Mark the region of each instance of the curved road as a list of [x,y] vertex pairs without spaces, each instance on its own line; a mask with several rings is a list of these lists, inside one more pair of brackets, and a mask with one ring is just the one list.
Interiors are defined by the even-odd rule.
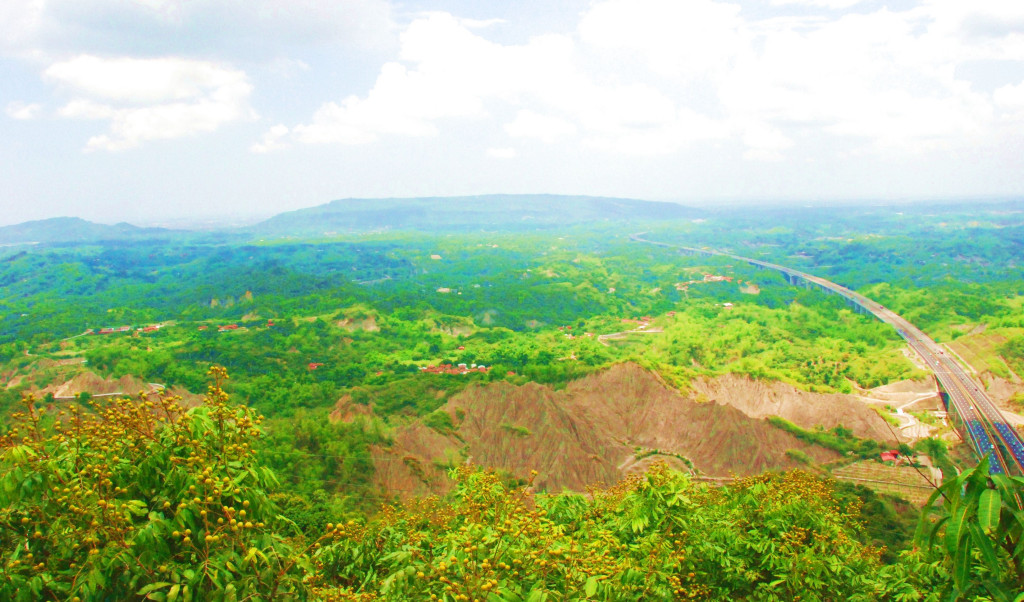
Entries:
[[990,473],[1005,473],[1008,469],[1018,474],[1024,474],[1024,444],[1017,432],[1005,419],[980,386],[933,340],[905,319],[874,301],[843,286],[813,275],[780,265],[705,248],[696,248],[642,239],[641,234],[631,235],[631,240],[703,255],[728,257],[752,265],[781,272],[791,284],[807,283],[815,285],[827,292],[838,294],[882,321],[893,326],[896,330],[933,371],[943,390],[948,394],[949,406],[963,423],[963,429],[978,457],[990,457]]

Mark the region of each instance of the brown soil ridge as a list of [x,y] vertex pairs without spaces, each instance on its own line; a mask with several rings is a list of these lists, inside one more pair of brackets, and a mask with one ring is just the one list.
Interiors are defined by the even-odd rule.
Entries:
[[376,481],[385,490],[401,496],[443,491],[447,486],[445,467],[470,462],[503,470],[518,478],[527,478],[530,470],[537,470],[536,489],[551,491],[584,491],[590,485],[616,482],[627,473],[642,469],[656,459],[666,459],[677,468],[686,469],[687,464],[676,456],[687,458],[699,472],[713,476],[746,475],[801,466],[785,452],[798,449],[820,463],[838,457],[834,452],[810,445],[760,419],[752,418],[732,406],[697,402],[663,385],[657,377],[636,364],[624,363],[568,384],[562,391],[534,383],[518,386],[503,382],[470,387],[450,399],[443,408],[456,426],[454,432],[440,433],[417,422],[396,431],[392,448],[376,450]]
[[808,430],[818,427],[829,429],[840,425],[851,430],[858,437],[893,442],[893,432],[882,417],[855,396],[843,394],[825,394],[805,392],[783,382],[758,380],[745,376],[731,374],[710,378],[700,378],[692,382],[694,393],[702,394],[716,403],[733,407],[751,418],[765,418],[769,416],[778,416]]
[[373,413],[370,407],[366,405],[355,403],[350,395],[344,395],[336,404],[334,409],[329,413],[329,419],[334,422],[352,423],[358,416],[371,416]]
[[[69,380],[52,384],[36,392],[36,395],[41,396],[51,392],[55,398],[64,399],[77,396],[84,391],[94,395],[107,395],[121,393],[133,397],[141,392],[149,394],[158,391],[160,387],[155,387],[139,378],[134,376],[124,376],[117,379],[106,379],[92,372],[85,371],[77,374]],[[175,386],[168,393],[182,398],[181,403],[186,407],[192,407],[201,404],[203,399],[202,395],[195,394],[181,387]]]

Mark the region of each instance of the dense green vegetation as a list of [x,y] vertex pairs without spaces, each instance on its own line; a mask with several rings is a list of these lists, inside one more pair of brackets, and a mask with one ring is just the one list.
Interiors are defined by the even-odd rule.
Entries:
[[[974,214],[949,206],[935,209],[712,213],[701,218],[628,226],[612,223],[485,233],[463,224],[448,234],[397,232],[334,234],[314,240],[260,238],[254,231],[210,234],[134,233],[150,237],[0,247],[0,434],[10,432],[0,443],[0,599],[221,599],[268,598],[506,600],[577,599],[931,599],[980,596],[1003,601],[1020,585],[1019,530],[1013,496],[1024,482],[992,480],[998,501],[976,471],[947,486],[937,536],[910,544],[913,509],[863,488],[830,482],[806,452],[787,451],[812,474],[763,475],[718,488],[661,467],[590,495],[539,493],[512,475],[465,467],[452,471],[452,490],[443,496],[388,506],[404,492],[387,490],[376,478],[374,458],[388,451],[401,428],[418,420],[433,433],[458,437],[456,417],[438,409],[466,387],[501,380],[562,385],[619,362],[634,361],[685,393],[695,378],[737,373],[817,392],[852,392],[926,374],[908,361],[892,328],[852,311],[836,297],[788,285],[780,275],[720,257],[696,257],[629,239],[643,229],[647,239],[721,249],[802,269],[853,287],[909,318],[940,341],[985,339],[971,348],[991,359],[986,379],[1024,375],[1024,225],[1003,207]],[[848,428],[807,429],[773,416],[770,425],[841,456],[869,458],[894,444],[856,438]],[[936,438],[915,445],[949,475],[966,466],[963,458]],[[106,380],[156,390],[148,399],[91,396],[87,386]],[[510,421],[497,425],[508,438],[530,437],[529,429]],[[211,368],[217,379],[205,402],[189,410],[208,385]]]
[[127,599],[148,595],[153,600],[193,599],[230,600],[258,596],[272,599],[302,592],[300,556],[288,539],[289,525],[278,516],[268,495],[278,483],[274,474],[253,455],[262,419],[247,407],[229,404],[219,384],[225,374],[216,368],[216,381],[203,405],[187,412],[171,398],[116,399],[87,409],[72,405],[70,415],[43,413],[30,402],[0,446],[0,547],[3,551],[0,597],[10,600],[72,599],[77,600]]
[[[6,310],[0,322],[0,349],[10,368],[28,367],[30,352],[49,359],[83,358],[90,369],[105,377],[137,376],[145,380],[201,391],[205,371],[214,363],[227,366],[235,377],[232,392],[269,415],[288,415],[300,409],[325,408],[346,391],[361,401],[373,399],[383,413],[429,413],[444,401],[423,393],[429,387],[451,394],[469,379],[435,377],[433,388],[416,373],[419,366],[444,362],[487,365],[492,371],[472,378],[505,378],[509,371],[526,380],[559,383],[617,361],[640,359],[663,368],[681,386],[691,375],[735,372],[783,380],[812,389],[848,391],[852,382],[868,387],[912,374],[912,367],[897,355],[898,339],[887,327],[855,314],[822,293],[789,287],[778,275],[713,260],[682,257],[671,251],[640,245],[615,232],[580,230],[558,238],[548,235],[430,237],[394,234],[390,239],[312,244],[282,243],[257,246],[190,245],[146,243],[144,254],[138,245],[42,248],[26,254],[13,253],[4,268]],[[632,330],[643,316],[655,318],[651,328],[665,330],[660,337],[628,337],[602,345],[594,335]],[[129,333],[77,336],[87,330],[128,324]],[[705,274],[734,278],[760,293],[744,294],[735,282],[703,281]],[[147,324],[163,324],[159,331],[139,333],[134,330]],[[236,323],[240,329],[220,333],[217,327]]]
[[[944,529],[944,548],[889,554],[871,543],[899,522],[890,518],[866,531],[865,501],[876,505],[877,499],[800,472],[744,479],[724,488],[700,485],[662,465],[591,495],[532,495],[528,488],[507,485],[493,473],[465,467],[453,471],[457,486],[450,495],[386,508],[376,519],[348,518],[327,506],[300,506],[278,494],[281,482],[259,459],[276,451],[262,441],[261,418],[247,408],[230,404],[220,385],[226,375],[218,368],[204,405],[185,411],[172,397],[119,399],[53,416],[29,403],[13,431],[0,442],[0,595],[11,600],[146,598],[157,600],[297,599],[311,597],[339,600],[480,599],[774,599],[817,598],[923,600],[959,593],[1004,592],[1022,582],[1010,558],[1017,558],[1020,529],[1012,503],[1021,479],[999,479],[991,490],[979,471],[967,472],[944,489],[948,504],[932,529],[924,519],[921,533]],[[308,518],[312,511],[331,521],[308,530],[287,515]],[[969,552],[980,545],[981,557]]]
[[865,458],[874,456],[880,451],[881,447],[877,441],[856,438],[849,429],[839,426],[826,430],[822,429],[812,430],[804,429],[778,416],[771,416],[767,419],[771,424],[793,434],[799,439],[839,452],[845,455],[851,455],[855,454]]
[[[314,508],[330,522],[313,531],[276,513],[279,481],[258,459],[276,446],[261,442],[260,418],[246,408],[231,405],[217,383],[203,406],[186,411],[169,398],[115,400],[85,410],[74,407],[70,417],[48,415],[30,404],[0,448],[0,547],[4,571],[0,594],[12,600],[129,598],[230,600],[248,597],[352,599],[541,599],[774,599],[817,598],[922,600],[950,594],[1006,596],[1022,583],[1019,568],[1020,525],[1014,500],[1024,481],[996,476],[991,490],[983,467],[950,480],[940,493],[946,500],[941,521],[922,521],[922,541],[927,544],[939,530],[946,543],[926,555],[912,551],[886,557],[863,522],[885,516],[884,506],[866,515],[864,502],[878,504],[875,498],[798,472],[745,479],[725,488],[700,485],[662,466],[586,497],[578,495],[532,496],[528,489],[506,486],[495,474],[462,467],[454,472],[458,487],[447,497],[387,508],[376,520],[348,519],[329,507]],[[872,531],[891,536],[899,523],[890,518]],[[304,516],[294,503],[284,506],[286,513]]]

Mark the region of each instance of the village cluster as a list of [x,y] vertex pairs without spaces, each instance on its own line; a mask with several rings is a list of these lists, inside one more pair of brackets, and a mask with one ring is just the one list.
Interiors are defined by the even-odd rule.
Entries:
[[686,290],[690,285],[711,282],[733,282],[734,278],[731,276],[721,276],[708,273],[703,273],[703,278],[700,280],[690,280],[683,282],[675,283],[675,289],[682,291]]

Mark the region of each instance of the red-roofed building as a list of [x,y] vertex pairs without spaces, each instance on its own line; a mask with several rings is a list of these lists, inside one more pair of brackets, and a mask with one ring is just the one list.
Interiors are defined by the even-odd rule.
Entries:
[[311,371],[315,370],[324,365],[325,364],[321,363],[312,362],[308,364],[308,369]]
[[881,452],[880,457],[881,461],[886,462],[897,462],[900,456],[898,450],[890,450]]
[[123,326],[116,328],[101,328],[98,332],[98,334],[109,334],[121,332],[127,332],[131,330],[131,326]]

